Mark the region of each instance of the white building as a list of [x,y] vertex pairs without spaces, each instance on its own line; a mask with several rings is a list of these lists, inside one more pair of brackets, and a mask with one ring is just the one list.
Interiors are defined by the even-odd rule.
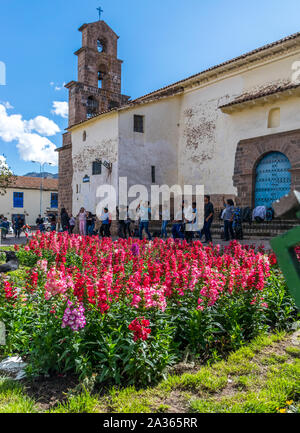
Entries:
[[[273,201],[295,188],[300,190],[300,32],[273,43],[267,45],[132,101],[93,115],[88,110],[86,118],[70,123],[69,130],[70,139],[66,148],[72,155],[72,210],[75,215],[82,206],[94,213],[99,200],[96,196],[97,186],[109,183],[118,189],[118,178],[124,176],[128,177],[128,187],[135,184],[143,184],[149,189],[152,184],[167,185],[204,184],[206,193],[211,195],[213,203],[220,205],[223,196],[234,198],[242,206],[254,207],[259,204],[271,205]],[[105,54],[101,52],[94,58],[96,74],[97,65]],[[89,51],[97,53],[96,42],[91,38]],[[98,162],[107,161],[113,165],[110,171]],[[100,21],[97,38],[102,39],[103,25]],[[97,34],[97,28],[93,22],[93,35]],[[94,90],[86,85],[85,92]]]
[[[15,216],[20,216],[25,219],[25,223],[34,227],[36,219],[40,213],[40,190],[41,178],[17,176],[15,181],[6,189],[6,193],[4,195],[0,195],[0,214],[12,221]],[[56,214],[58,210],[58,179],[44,179],[42,187],[42,215],[44,218],[47,214],[52,213]]]

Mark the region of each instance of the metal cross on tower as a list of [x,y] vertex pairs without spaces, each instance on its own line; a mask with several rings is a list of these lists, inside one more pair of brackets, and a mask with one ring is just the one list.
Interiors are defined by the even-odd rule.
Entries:
[[99,14],[99,22],[101,20],[101,16],[102,12],[104,12],[102,8],[101,9],[101,5],[98,9],[97,7],[97,10]]

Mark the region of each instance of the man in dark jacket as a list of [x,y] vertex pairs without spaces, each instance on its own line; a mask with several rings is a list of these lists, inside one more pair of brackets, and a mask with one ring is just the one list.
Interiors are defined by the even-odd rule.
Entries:
[[205,243],[207,243],[212,242],[212,238],[210,229],[213,221],[214,215],[214,207],[210,200],[210,196],[209,195],[205,195],[204,200],[205,205],[204,208],[204,225],[201,234],[204,233],[205,237]]
[[68,213],[67,213],[65,208],[62,208],[61,213],[61,223],[62,229],[65,233],[65,231],[69,231],[69,218]]

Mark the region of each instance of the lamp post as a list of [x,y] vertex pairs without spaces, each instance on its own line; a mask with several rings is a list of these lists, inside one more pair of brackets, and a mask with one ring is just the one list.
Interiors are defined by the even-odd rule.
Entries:
[[51,165],[53,164],[45,161],[43,164],[37,161],[31,161],[34,163],[40,164],[40,176],[41,180],[40,185],[40,214],[42,218],[42,199],[43,183],[44,171],[44,167],[46,164]]

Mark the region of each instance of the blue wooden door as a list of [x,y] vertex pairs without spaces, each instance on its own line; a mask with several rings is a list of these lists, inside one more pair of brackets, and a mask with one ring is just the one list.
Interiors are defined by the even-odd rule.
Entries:
[[256,172],[255,197],[255,206],[264,206],[271,207],[273,202],[279,199],[290,192],[291,186],[291,172],[290,174],[291,165],[289,159],[283,154],[279,152],[273,152],[266,155],[260,162],[257,167]]

